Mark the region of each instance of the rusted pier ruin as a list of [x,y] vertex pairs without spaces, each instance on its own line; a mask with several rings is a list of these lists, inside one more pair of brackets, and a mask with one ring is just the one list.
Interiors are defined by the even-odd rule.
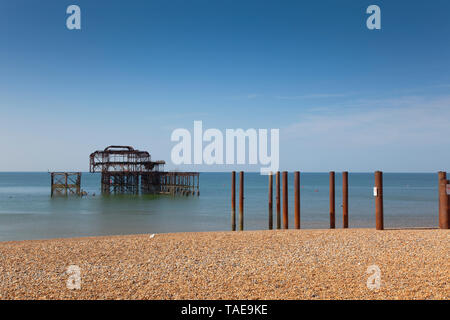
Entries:
[[161,172],[160,179],[159,179],[161,187],[161,193],[169,194],[194,195],[196,194],[199,195],[199,172]]
[[81,196],[81,172],[51,172],[51,197],[56,196],[65,196],[72,195]]
[[149,153],[150,152],[137,150],[129,146],[110,146],[101,151],[96,151],[90,155],[90,172],[94,173],[98,172],[102,174],[101,179],[101,189],[103,193],[160,194],[199,195],[199,172],[166,172],[162,171],[165,161],[159,160],[153,162]]

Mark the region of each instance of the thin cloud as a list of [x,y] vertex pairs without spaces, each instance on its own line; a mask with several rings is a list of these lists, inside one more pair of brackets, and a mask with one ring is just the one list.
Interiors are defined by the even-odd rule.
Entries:
[[450,95],[442,98],[429,99],[414,97],[406,97],[394,99],[366,100],[357,109],[355,104],[350,110],[343,111],[342,113],[330,112],[307,114],[297,122],[283,129],[281,134],[288,140],[301,141],[302,145],[321,146],[333,146],[345,141],[347,145],[353,147],[373,145],[395,146],[395,144],[421,146],[446,142],[450,133]]
[[276,99],[285,100],[291,100],[310,99],[316,99],[329,98],[346,97],[350,95],[351,94],[345,93],[318,93],[314,94],[309,94],[293,96],[275,96]]
[[230,96],[226,98],[228,99],[237,100],[250,99],[254,99],[264,97],[264,95],[263,94],[251,93],[250,94],[242,95]]

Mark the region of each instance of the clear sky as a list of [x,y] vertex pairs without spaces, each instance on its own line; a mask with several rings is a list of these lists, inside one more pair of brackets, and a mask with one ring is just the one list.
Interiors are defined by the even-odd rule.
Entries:
[[[280,162],[282,170],[323,171],[333,170],[368,171],[378,169],[389,171],[433,171],[450,169],[450,0],[418,1],[345,0],[333,1],[190,0],[104,1],[48,1],[0,1],[0,171],[88,170],[88,154],[111,144],[126,144],[150,151],[154,159],[163,159],[169,162],[168,169],[183,169],[170,164],[171,132],[177,128],[193,129],[193,120],[202,120],[204,128],[280,128]],[[381,7],[381,30],[367,30],[365,9],[373,3]],[[82,30],[67,30],[66,25],[66,8],[72,4],[80,5]],[[191,167],[187,169],[218,171],[243,168],[237,166]]]

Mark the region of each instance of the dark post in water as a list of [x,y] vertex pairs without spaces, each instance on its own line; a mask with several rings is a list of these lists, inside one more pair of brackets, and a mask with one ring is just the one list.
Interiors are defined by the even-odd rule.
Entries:
[[447,192],[447,185],[449,182],[446,177],[446,172],[438,172],[439,184],[439,228],[444,229],[449,229],[450,211],[450,196]]
[[268,226],[269,230],[273,229],[273,175],[271,171],[269,174],[269,188],[268,211],[269,216],[268,219]]
[[342,173],[343,185],[343,207],[342,205],[343,211],[343,228],[348,228],[348,173],[349,172],[345,171]]
[[236,195],[236,172],[232,170],[231,194],[231,225],[232,231],[236,231],[236,203],[235,199]]
[[281,227],[281,217],[280,194],[280,171],[277,171],[276,176],[276,217],[277,229],[280,229]]
[[283,179],[282,184],[283,182],[283,225],[284,229],[288,229],[288,180],[287,172],[285,171],[283,171]]
[[383,230],[384,228],[383,213],[383,183],[382,172],[380,171],[376,171],[375,174],[375,186],[374,190],[375,202],[376,226],[376,230]]
[[294,174],[294,188],[295,208],[295,227],[296,229],[300,229],[300,173],[301,172],[297,171]]
[[330,171],[329,176],[329,186],[330,190],[329,192],[330,212],[330,228],[333,229],[335,228],[335,173],[334,171]]
[[239,199],[239,229],[241,232],[244,228],[244,172],[242,171],[240,171],[240,180]]

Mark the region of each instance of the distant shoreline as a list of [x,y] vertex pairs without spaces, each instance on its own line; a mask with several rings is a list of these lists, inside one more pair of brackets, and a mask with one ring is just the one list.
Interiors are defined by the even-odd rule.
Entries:
[[[132,235],[0,242],[0,299],[7,299],[449,299],[450,285],[448,250],[449,230],[429,229],[408,229],[378,231],[371,229],[352,229],[320,230],[295,230],[226,232],[202,232]],[[81,289],[68,289],[66,285],[70,275],[67,268],[76,265],[81,273]],[[379,267],[381,283],[380,289],[369,289],[367,279],[372,276],[374,266]]]
[[[151,233],[145,234],[141,233],[131,234],[119,234],[97,235],[74,236],[48,238],[13,240],[0,240],[0,245],[8,243],[15,243],[49,241],[74,241],[90,239],[94,240],[109,239],[125,237],[137,237],[149,235],[155,235],[163,236],[161,235],[201,234],[205,234],[228,233],[228,232],[235,233],[228,230],[217,230],[213,231],[177,231],[171,232]],[[421,227],[417,227],[393,228],[385,228],[384,231],[411,231],[434,230],[440,230],[439,227]],[[245,230],[242,232],[274,232],[272,231],[280,232],[294,230],[294,228],[286,230],[282,229],[276,230],[274,229],[270,231],[265,229],[258,230],[252,229]],[[318,228],[303,228],[298,231],[327,231],[332,229]],[[375,227],[371,228],[363,227],[351,227],[346,230],[375,230]],[[341,228],[339,227],[333,230],[338,230]]]

